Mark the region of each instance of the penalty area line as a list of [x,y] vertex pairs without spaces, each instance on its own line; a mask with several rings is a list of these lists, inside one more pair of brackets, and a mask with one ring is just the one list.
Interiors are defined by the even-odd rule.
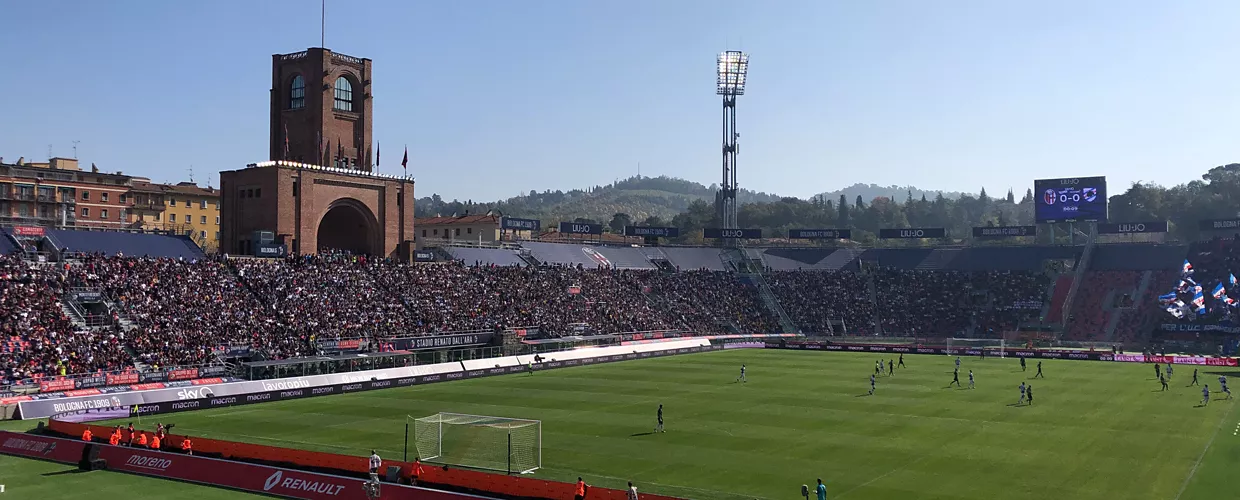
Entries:
[[1234,405],[1227,410],[1225,415],[1221,417],[1215,431],[1210,439],[1206,444],[1198,458],[1185,479],[1179,491],[1175,497],[1175,500],[1179,500],[1187,488],[1195,474],[1203,459],[1217,437],[1222,428],[1224,423],[1229,419],[1231,413],[1234,409]]

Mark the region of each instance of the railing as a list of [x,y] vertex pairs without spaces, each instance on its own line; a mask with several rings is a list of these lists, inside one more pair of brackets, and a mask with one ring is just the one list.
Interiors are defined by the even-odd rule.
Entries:
[[1092,255],[1092,251],[1095,246],[1095,234],[1096,226],[1091,225],[1089,235],[1078,266],[1075,270],[1073,281],[1064,300],[1062,324],[1066,329],[1070,317],[1072,316],[1072,309],[1077,292],[1082,281]]
[[[161,366],[157,369],[140,370],[130,369],[97,371],[99,372],[69,374],[60,376],[29,377],[5,383],[14,390],[23,388],[30,392],[39,392],[40,382],[53,382],[66,383],[66,381],[74,383],[74,388],[87,388],[79,386],[78,381],[87,378],[94,380],[101,376],[118,376],[132,374],[138,375],[140,382],[144,374],[149,378],[153,374],[162,373],[166,375],[179,370],[200,370],[206,368],[224,366],[220,363],[200,363],[202,364]],[[110,384],[85,384],[91,387],[104,387]],[[46,392],[58,392],[63,389],[54,389]],[[110,385],[128,385],[132,382]],[[164,381],[172,379],[165,376]]]
[[302,51],[297,53],[285,54],[280,56],[280,61],[287,61],[299,59],[304,58],[308,56],[308,51]]
[[362,59],[333,52],[331,53],[332,59],[352,64],[356,64],[359,65],[363,64]]

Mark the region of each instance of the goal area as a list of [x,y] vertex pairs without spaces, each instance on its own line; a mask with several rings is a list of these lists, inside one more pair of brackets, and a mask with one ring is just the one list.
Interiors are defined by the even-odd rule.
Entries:
[[946,346],[949,351],[953,349],[978,349],[991,356],[1006,357],[1006,345],[1004,339],[980,339],[958,338],[948,338]]
[[407,425],[412,424],[414,431],[414,440],[417,456],[421,461],[478,469],[527,474],[541,468],[541,421],[534,420],[452,413],[439,413],[434,415],[418,418],[407,416]]

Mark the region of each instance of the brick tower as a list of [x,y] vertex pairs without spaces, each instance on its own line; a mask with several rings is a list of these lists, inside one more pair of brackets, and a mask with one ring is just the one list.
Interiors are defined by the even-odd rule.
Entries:
[[347,56],[324,48],[310,48],[302,52],[273,55],[271,96],[270,160],[282,160],[370,172],[373,166],[372,135],[372,63],[370,59]]

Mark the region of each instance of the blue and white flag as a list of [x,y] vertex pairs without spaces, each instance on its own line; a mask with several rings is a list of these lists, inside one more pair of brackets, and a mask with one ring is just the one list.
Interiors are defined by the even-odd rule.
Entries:
[[1225,295],[1225,289],[1222,283],[1218,283],[1212,292],[1212,296],[1216,299],[1221,300]]
[[1158,299],[1160,303],[1164,305],[1168,305],[1175,301],[1178,295],[1174,292],[1172,292],[1167,294],[1159,296]]
[[1189,261],[1185,259],[1182,266],[1182,274],[1188,275],[1193,273],[1193,267]]
[[1236,287],[1237,283],[1237,278],[1233,275],[1235,274],[1229,274],[1229,287]]
[[1204,300],[1204,296],[1200,290],[1197,290],[1192,300],[1192,304],[1195,308],[1197,313],[1200,315],[1206,314],[1206,312]]

